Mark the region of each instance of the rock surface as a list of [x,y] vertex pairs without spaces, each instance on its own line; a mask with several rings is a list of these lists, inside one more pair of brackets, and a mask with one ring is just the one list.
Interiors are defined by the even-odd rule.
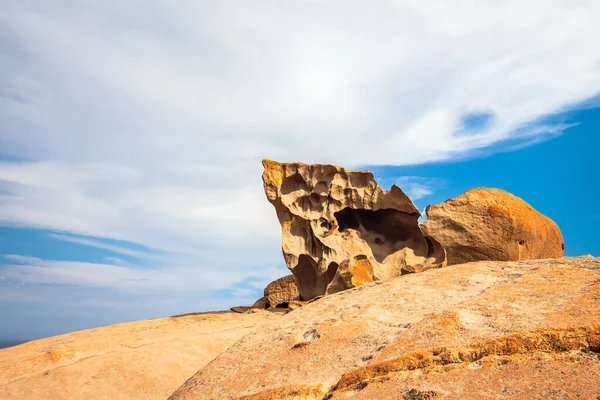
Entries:
[[250,333],[192,377],[171,396],[170,400],[211,399],[425,399],[433,397],[442,399],[595,398],[600,394],[600,259],[588,257],[512,262],[477,262],[428,271],[385,282],[376,282],[327,296],[290,312],[280,319]]
[[268,308],[274,308],[280,306],[287,307],[288,304],[299,299],[299,292],[294,276],[290,274],[271,282],[264,290],[264,297],[269,303]]
[[[371,172],[365,171],[352,171],[331,165],[292,163],[281,163],[263,159],[264,170],[263,179],[265,192],[268,199],[274,206],[282,228],[282,246],[285,262],[296,278],[302,300],[307,300],[326,293],[330,284],[335,278],[341,263],[347,261],[352,262],[368,259],[374,280],[388,280],[403,274],[441,267],[446,263],[444,250],[436,241],[424,236],[418,226],[419,211],[399,187],[393,185],[390,192],[379,188]],[[346,286],[352,287],[352,270],[337,278]]]
[[246,334],[263,324],[275,322],[281,316],[269,312],[261,311],[254,314],[216,313],[196,314],[127,323],[81,331],[33,341],[17,346],[0,350],[0,399],[13,400],[67,400],[92,399],[105,400],[165,399],[191,375]]
[[564,252],[564,243],[560,229],[552,220],[538,212],[523,200],[503,190],[498,189],[479,188],[472,189],[457,197],[440,204],[426,207],[427,220],[420,226],[423,232],[439,241],[446,250],[449,265],[483,260],[511,261],[562,257]]

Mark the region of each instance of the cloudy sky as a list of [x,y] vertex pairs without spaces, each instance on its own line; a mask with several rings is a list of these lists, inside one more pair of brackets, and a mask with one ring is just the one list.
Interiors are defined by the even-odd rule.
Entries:
[[475,186],[496,186],[511,190],[559,222],[574,252],[595,252],[593,234],[582,233],[571,221],[582,222],[586,201],[599,195],[594,183],[600,166],[591,150],[598,144],[600,76],[600,2],[593,0],[462,1],[393,0],[368,2],[344,0],[170,1],[148,0],[29,1],[7,0],[0,9],[0,319],[0,339],[27,339],[120,321],[228,307],[253,302],[267,282],[286,273],[280,251],[280,233],[275,215],[262,190],[260,159],[330,163],[373,169],[382,185],[400,184],[421,208]]

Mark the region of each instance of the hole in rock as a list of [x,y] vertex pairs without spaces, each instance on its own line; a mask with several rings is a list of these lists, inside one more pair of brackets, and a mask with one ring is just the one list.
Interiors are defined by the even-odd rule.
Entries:
[[430,238],[426,236],[425,238],[427,243],[427,246],[428,248],[426,257],[428,258],[433,256],[434,250],[434,245]]
[[565,248],[565,246],[563,242],[561,245],[561,249],[564,250]]
[[300,288],[302,300],[311,299],[317,295],[321,294],[318,290],[317,264],[313,258],[305,254],[301,254],[298,259],[298,264],[294,267],[293,272],[298,282],[297,281],[299,290]]
[[299,190],[306,191],[307,185],[305,181],[299,173],[296,173],[284,179],[281,185],[281,194],[286,195]]
[[335,217],[338,222],[339,229],[340,233],[349,229],[355,229],[355,230],[359,228],[359,224],[356,215],[355,210],[350,208],[346,208],[334,214]]
[[286,303],[281,303],[276,306],[276,308],[289,308],[289,303],[285,302]]
[[321,221],[320,226],[325,229],[330,230],[331,230],[333,226],[332,225],[331,221],[329,221],[325,219],[321,219]]
[[519,243],[519,245],[524,245],[525,241],[524,240],[520,240]]
[[320,213],[323,209],[326,198],[327,197],[321,196],[317,193],[312,193],[309,195],[305,195],[298,197],[295,201],[295,206],[301,209],[304,213],[311,212],[316,212]]
[[345,208],[334,214],[341,232],[353,230],[369,245],[376,260],[381,263],[390,255],[406,247],[413,249],[417,255],[425,256],[427,244],[423,239],[423,235],[418,226],[417,219],[419,215],[406,213],[394,209],[369,210]]
[[332,262],[328,265],[326,276],[327,274],[327,285],[332,282],[339,267],[338,263]]
[[319,194],[312,192],[309,197],[310,201],[313,205],[317,205],[321,203],[321,197]]
[[325,181],[321,181],[317,183],[314,188],[314,192],[319,193],[317,194],[325,195],[328,193],[329,189],[329,185]]

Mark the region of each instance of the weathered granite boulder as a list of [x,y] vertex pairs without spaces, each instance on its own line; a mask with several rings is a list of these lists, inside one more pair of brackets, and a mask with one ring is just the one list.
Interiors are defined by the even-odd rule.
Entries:
[[289,274],[272,282],[264,289],[264,297],[268,302],[268,308],[274,308],[280,306],[287,307],[288,304],[293,301],[299,300],[299,292],[293,275]]
[[419,211],[399,187],[393,185],[390,191],[379,188],[371,172],[346,170],[341,167],[330,165],[294,163],[281,163],[269,160],[263,160],[264,169],[263,178],[265,192],[269,201],[273,204],[282,227],[282,248],[286,264],[295,277],[302,300],[307,300],[326,293],[332,281],[344,281],[346,286],[353,287],[351,270],[345,270],[342,277],[337,271],[342,262],[353,262],[366,259],[371,267],[370,273],[373,280],[387,280],[407,273],[445,266],[446,262],[444,249],[435,241],[423,235],[418,225]]
[[472,189],[457,197],[440,204],[428,206],[426,210],[427,219],[421,226],[423,233],[439,241],[446,250],[449,265],[482,260],[511,261],[562,257],[564,252],[564,243],[560,229],[552,220],[538,212],[523,200],[503,190],[486,188]]

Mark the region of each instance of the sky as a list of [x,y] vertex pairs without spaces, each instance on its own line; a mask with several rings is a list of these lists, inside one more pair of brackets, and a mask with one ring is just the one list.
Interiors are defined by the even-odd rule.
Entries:
[[280,231],[275,214],[263,192],[261,159],[326,163],[372,170],[381,186],[400,185],[421,209],[478,186],[498,187],[514,193],[557,222],[563,231],[566,255],[600,254],[597,226],[600,110],[600,23],[600,3],[593,0],[468,1],[384,0],[374,2],[310,0],[204,1],[7,1],[0,8],[0,323],[0,340],[26,340],[118,322],[252,304],[270,281],[288,273],[280,251]]

